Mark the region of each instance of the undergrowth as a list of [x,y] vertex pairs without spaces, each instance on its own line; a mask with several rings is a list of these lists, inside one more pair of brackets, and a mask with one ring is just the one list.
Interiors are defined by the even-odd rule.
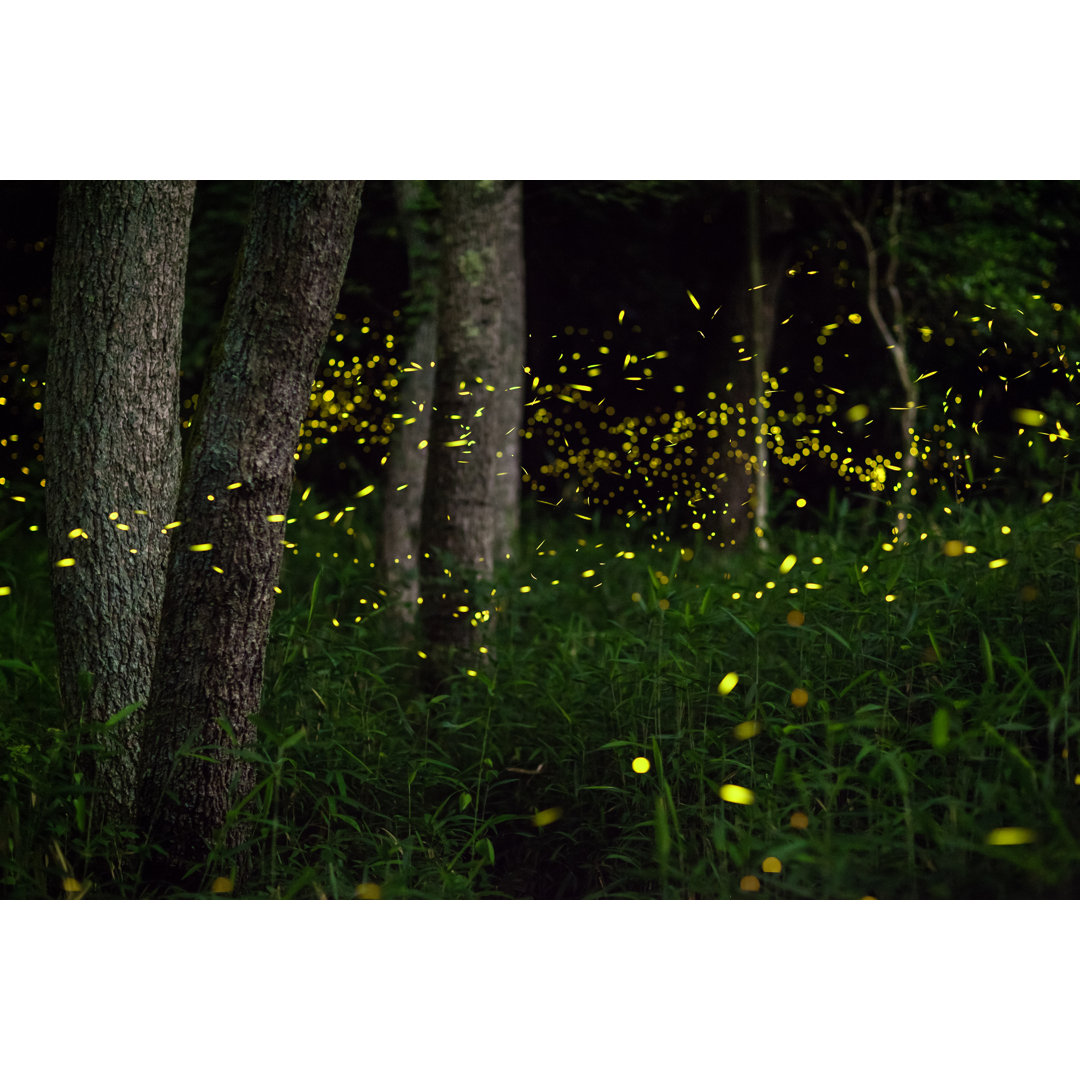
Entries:
[[[1080,516],[1073,502],[1059,500],[1030,510],[996,510],[986,503],[915,518],[901,543],[830,521],[820,532],[773,533],[767,551],[721,552],[689,540],[659,549],[627,531],[533,538],[499,583],[500,606],[489,647],[434,697],[422,694],[419,655],[374,581],[364,544],[308,517],[297,522],[271,631],[254,794],[234,812],[251,826],[250,873],[235,889],[230,851],[193,870],[189,895],[261,898],[1060,898],[1080,896],[1080,545]],[[5,897],[141,897],[137,836],[95,826],[92,790],[74,766],[80,735],[63,720],[57,696],[45,560],[38,537],[0,567],[18,586],[0,607],[0,878]]]

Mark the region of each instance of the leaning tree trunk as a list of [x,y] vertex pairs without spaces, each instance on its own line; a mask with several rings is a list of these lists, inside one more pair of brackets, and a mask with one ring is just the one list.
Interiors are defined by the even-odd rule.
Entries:
[[178,387],[186,260],[195,185],[188,182],[77,182],[64,185],[60,197],[51,304],[51,333],[45,392],[46,509],[61,695],[68,719],[88,725],[87,743],[97,748],[81,760],[97,789],[95,807],[100,822],[125,823],[133,818],[139,740],[135,714],[104,727],[124,707],[148,699],[169,553],[164,527],[173,519],[180,471]]
[[381,553],[381,575],[391,596],[392,609],[399,620],[410,627],[414,622],[419,592],[419,538],[437,351],[437,299],[439,266],[438,207],[434,196],[425,181],[394,181],[395,200],[407,250],[410,286],[408,335],[395,406],[396,415],[386,471]]
[[230,812],[252,791],[253,765],[240,753],[255,743],[267,634],[281,561],[297,439],[334,312],[354,234],[363,182],[259,184],[187,451],[171,551],[157,659],[147,711],[147,727],[140,771],[137,818],[155,852],[147,876],[154,881],[178,884],[222,842],[240,844],[245,832],[230,821]]
[[894,181],[887,222],[886,260],[884,286],[891,303],[891,320],[887,319],[882,309],[881,298],[882,287],[879,248],[872,235],[870,221],[875,209],[873,200],[865,220],[860,220],[846,204],[841,203],[844,214],[862,242],[867,258],[867,306],[886,348],[890,352],[898,378],[904,393],[905,405],[901,413],[901,435],[903,450],[900,478],[894,489],[898,495],[892,506],[896,512],[896,533],[901,536],[905,535],[912,497],[915,490],[915,472],[918,461],[916,427],[919,405],[919,389],[917,381],[912,378],[907,349],[906,317],[899,279],[901,233],[900,229],[904,203],[904,182]]
[[519,279],[520,228],[521,186],[517,181],[446,182],[441,189],[443,235],[435,396],[421,529],[421,622],[435,681],[450,672],[453,657],[474,658],[493,614],[490,585],[498,537],[505,533],[505,504],[500,498],[500,452],[505,453],[509,413],[503,406],[512,322],[520,317],[508,310],[508,292]]

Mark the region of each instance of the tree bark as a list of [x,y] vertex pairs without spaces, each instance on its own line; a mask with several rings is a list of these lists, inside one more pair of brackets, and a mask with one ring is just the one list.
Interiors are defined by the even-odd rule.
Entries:
[[901,414],[903,453],[900,481],[896,486],[897,533],[905,535],[917,459],[915,428],[919,406],[919,391],[917,382],[912,379],[907,350],[906,321],[903,299],[898,282],[901,238],[900,228],[904,199],[904,190],[902,181],[894,181],[887,225],[886,259],[884,287],[889,296],[892,310],[891,324],[884,315],[881,304],[881,286],[880,251],[873,238],[869,222],[875,208],[872,200],[866,221],[858,219],[846,204],[841,204],[845,215],[863,244],[867,260],[867,304],[874,322],[891,356],[905,396],[905,405]]
[[752,352],[752,390],[749,404],[753,409],[755,433],[751,462],[754,478],[752,498],[753,527],[762,550],[767,547],[765,532],[768,526],[770,453],[767,414],[769,368],[776,326],[778,296],[783,283],[788,251],[785,239],[788,209],[775,193],[768,194],[759,182],[751,182],[748,187],[748,258],[750,278],[750,333]]
[[178,885],[222,843],[241,845],[245,834],[229,815],[253,789],[254,769],[242,753],[255,743],[268,626],[274,604],[298,436],[336,305],[353,238],[363,182],[259,184],[222,324],[199,402],[184,467],[168,572],[157,657],[147,711],[138,796],[138,821],[155,851],[146,875],[149,880]]
[[522,187],[520,183],[512,186],[508,194],[510,201],[499,236],[500,248],[499,252],[502,319],[502,373],[498,382],[494,416],[503,443],[496,453],[496,498],[498,506],[494,553],[497,561],[510,558],[520,526],[521,478],[520,452],[523,405],[523,385],[527,341],[525,295],[525,266],[523,224]]
[[507,429],[517,427],[521,390],[508,391],[508,358],[519,355],[524,324],[518,306],[523,273],[520,262],[521,185],[517,181],[446,182],[441,188],[443,230],[435,397],[421,530],[421,623],[435,680],[447,674],[455,655],[475,655],[493,615],[490,584],[499,540],[505,541],[509,511],[505,494],[500,498],[500,471],[508,471],[498,455],[507,453]]
[[716,491],[724,505],[719,530],[723,543],[740,548],[753,533],[764,548],[769,506],[769,455],[767,421],[767,376],[776,326],[778,297],[783,284],[789,250],[790,208],[782,190],[753,181],[747,184],[747,228],[746,265],[749,283],[734,306],[737,328],[749,344],[734,366],[722,364],[713,388],[718,398],[723,395],[727,404],[735,406],[721,436],[725,444],[726,463]]
[[386,471],[381,555],[382,577],[390,593],[394,613],[403,625],[414,625],[419,591],[419,539],[437,354],[439,260],[438,209],[434,194],[424,181],[394,181],[394,192],[408,256],[411,323],[398,388],[395,423]]
[[136,714],[108,727],[102,726],[125,706],[146,701],[150,688],[166,572],[168,540],[163,530],[175,513],[181,454],[178,396],[186,260],[195,185],[188,182],[74,182],[61,188],[52,289],[51,332],[44,404],[47,525],[61,696],[68,719],[87,725],[92,752],[79,763],[95,784],[98,824],[132,822],[139,742]]

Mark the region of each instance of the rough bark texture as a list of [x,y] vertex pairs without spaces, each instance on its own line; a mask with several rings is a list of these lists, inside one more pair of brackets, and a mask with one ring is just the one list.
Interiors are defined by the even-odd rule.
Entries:
[[414,624],[419,593],[419,539],[437,352],[437,302],[439,264],[438,207],[434,196],[425,181],[395,181],[394,188],[401,227],[407,248],[410,284],[410,328],[402,364],[395,413],[400,414],[393,432],[386,472],[381,555],[382,577],[389,590],[397,617],[406,625]]
[[502,441],[496,462],[498,512],[494,553],[497,561],[511,557],[520,525],[521,485],[520,447],[523,404],[523,384],[526,353],[525,267],[521,184],[515,184],[507,194],[510,201],[499,236],[500,250],[502,325],[502,374],[497,386],[499,392],[494,403],[496,420]]
[[172,546],[140,771],[138,819],[150,842],[161,850],[148,869],[151,880],[178,884],[211,853],[217,842],[241,843],[244,830],[227,827],[229,812],[252,790],[253,767],[229,749],[252,747],[257,733],[252,717],[260,707],[266,639],[279,571],[297,438],[333,315],[352,242],[362,183],[275,183],[260,184],[194,424],[184,469]]
[[445,182],[441,188],[443,232],[435,400],[421,528],[421,621],[436,679],[446,672],[455,653],[475,654],[493,613],[489,587],[498,541],[504,538],[507,507],[500,497],[500,479],[511,410],[504,404],[508,395],[515,396],[520,410],[520,391],[508,391],[508,385],[520,385],[520,372],[507,383],[510,342],[524,332],[519,297],[523,276],[520,261],[521,185],[516,181]]
[[125,706],[148,699],[166,572],[168,540],[162,529],[173,518],[180,472],[178,391],[185,271],[195,184],[185,182],[77,182],[61,188],[52,293],[52,321],[44,406],[47,523],[61,695],[68,718],[89,725],[89,742],[98,748],[81,763],[98,788],[94,811],[107,821],[125,824],[133,817],[138,746],[137,715],[106,728],[101,725]]

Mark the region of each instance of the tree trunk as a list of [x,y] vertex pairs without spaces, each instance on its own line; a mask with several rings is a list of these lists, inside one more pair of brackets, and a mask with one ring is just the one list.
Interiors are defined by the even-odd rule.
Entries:
[[751,460],[754,480],[751,494],[753,527],[762,548],[766,546],[765,531],[768,525],[770,452],[767,414],[769,369],[776,326],[778,297],[784,279],[787,257],[786,233],[788,208],[775,194],[769,195],[758,181],[748,185],[748,257],[750,280],[750,336],[752,352],[752,388],[749,405],[753,410],[755,432]]
[[497,498],[498,506],[494,553],[497,561],[509,558],[520,527],[521,472],[520,451],[523,404],[523,384],[527,342],[525,296],[525,270],[522,201],[522,189],[520,183],[513,186],[507,196],[513,201],[506,213],[504,226],[500,233],[500,282],[502,293],[502,375],[496,384],[497,392],[494,417],[503,443],[496,456]]
[[517,181],[448,182],[442,185],[443,237],[440,284],[438,350],[435,395],[421,531],[421,621],[435,679],[445,675],[455,654],[474,656],[492,616],[490,584],[498,539],[505,539],[508,506],[500,498],[500,479],[511,412],[507,405],[507,359],[516,353],[524,322],[516,310],[523,275],[520,265],[521,184]]
[[896,512],[896,532],[902,537],[905,533],[915,481],[915,471],[918,459],[915,429],[919,406],[919,384],[912,379],[906,344],[906,317],[899,285],[900,246],[901,238],[900,226],[904,201],[904,190],[902,181],[894,181],[887,223],[887,256],[884,285],[890,299],[892,311],[891,323],[886,318],[881,306],[881,288],[880,251],[873,238],[870,222],[875,209],[876,199],[872,201],[865,221],[859,220],[846,204],[841,204],[846,217],[862,241],[867,259],[867,304],[874,322],[892,358],[906,401],[901,416],[903,451],[900,480],[895,488],[897,497],[893,505]]
[[245,833],[228,817],[253,789],[253,765],[232,750],[251,748],[257,736],[253,718],[260,706],[267,630],[274,604],[298,436],[334,312],[354,234],[362,182],[259,184],[187,451],[171,551],[157,658],[149,700],[138,796],[138,822],[157,851],[146,874],[149,880],[178,884],[222,842],[241,844]]
[[169,540],[163,528],[173,519],[181,467],[178,395],[185,272],[195,184],[187,182],[79,182],[63,185],[60,196],[51,306],[52,320],[44,406],[47,523],[61,696],[69,719],[86,724],[95,751],[80,763],[97,787],[95,810],[101,823],[132,822],[139,746],[136,715],[105,728],[104,723],[127,705],[145,702],[149,694],[164,588]]
[[723,508],[719,531],[723,543],[740,548],[753,534],[763,547],[769,507],[768,385],[766,381],[776,326],[778,297],[785,276],[791,224],[790,206],[777,186],[751,182],[747,184],[746,263],[748,284],[734,305],[735,326],[745,344],[734,366],[722,362],[712,389],[725,404],[728,420],[720,430],[725,464],[717,489]]
[[414,624],[419,592],[419,539],[437,352],[437,300],[439,267],[438,210],[434,195],[424,181],[394,181],[395,198],[407,250],[410,285],[410,324],[397,395],[395,423],[386,471],[381,555],[382,577],[390,593],[395,615],[407,626]]

